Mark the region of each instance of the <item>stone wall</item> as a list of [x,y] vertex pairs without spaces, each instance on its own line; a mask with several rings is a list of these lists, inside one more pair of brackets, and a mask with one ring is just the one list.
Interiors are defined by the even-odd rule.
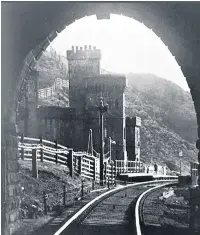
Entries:
[[[76,110],[72,108],[50,107],[45,106],[47,107],[39,107],[37,110],[37,115],[39,126],[39,136],[41,136],[45,139],[52,141],[58,140],[58,143],[72,148],[76,151],[77,150],[84,150],[84,152],[87,148],[87,140],[85,134],[85,126],[84,121],[85,119],[83,115],[77,115]],[[88,134],[89,136],[89,131]]]
[[[126,140],[125,125],[125,96],[124,92],[126,85],[126,78],[124,75],[112,74],[100,74],[97,76],[89,77],[83,79],[85,92],[85,98],[86,102],[85,109],[86,110],[90,111],[93,119],[97,119],[96,124],[93,120],[93,124],[90,127],[92,130],[96,128],[96,125],[99,129],[99,124],[98,117],[99,113],[97,109],[95,109],[99,104],[99,97],[102,96],[104,104],[108,104],[108,111],[104,115],[104,123],[106,131],[105,141],[107,146],[107,139],[109,137],[117,143],[111,147],[113,148],[112,154],[113,152],[112,160],[116,159],[121,160],[126,159],[126,143],[125,138]],[[97,141],[97,146],[99,146],[99,131],[95,135],[95,131],[93,131],[94,135],[93,139]],[[105,147],[105,152],[109,151],[108,150],[106,145]]]
[[[136,16],[136,20],[141,21],[155,32],[169,48],[175,57],[178,64],[180,65],[190,87],[197,115],[198,127],[198,136],[200,139],[200,93],[199,72],[200,74],[199,59],[200,55],[199,44],[200,32],[199,21],[200,17],[197,2],[189,3],[188,2],[172,3],[143,2],[142,4],[132,3],[117,4],[113,3],[81,3],[66,2],[42,3],[30,2],[27,4],[23,2],[19,3],[9,3],[4,2],[2,5],[2,99],[2,115],[8,120],[13,109],[14,93],[20,89],[17,86],[19,79],[23,82],[26,77],[27,72],[31,69],[40,57],[42,53],[55,38],[65,27],[73,22],[77,19],[89,15],[93,15],[97,14],[97,18],[104,16],[106,10],[106,17],[110,13],[116,13],[131,17]],[[23,63],[24,65],[21,77],[19,78]],[[187,11],[187,25],[185,22],[185,15]],[[200,149],[200,142],[198,139],[197,148]],[[177,25],[177,17],[179,18],[181,23]],[[24,57],[28,54],[27,59],[24,64]],[[30,13],[22,17],[25,12]],[[41,14],[38,14],[38,9],[40,9]],[[188,12],[188,4],[191,5]],[[6,139],[2,134],[2,140]],[[200,153],[197,160],[200,161]],[[12,24],[12,28],[7,26]],[[177,16],[177,8],[179,13]],[[2,163],[4,158],[2,156]],[[151,9],[148,11],[145,9]],[[197,170],[200,172],[200,168]],[[139,12],[139,14],[134,13]]]
[[132,118],[126,118],[126,142],[127,150],[128,160],[136,160],[140,161],[140,134],[141,120],[139,117],[136,117]]
[[22,96],[18,102],[18,119],[17,121],[19,133],[23,133],[26,136],[33,137],[37,137],[38,135],[38,127],[37,116],[36,112],[38,103],[38,71],[34,70],[32,70],[27,77],[25,82],[24,83],[24,90],[23,94],[20,95]]
[[21,189],[19,169],[18,158],[18,142],[16,136],[15,124],[3,122],[2,143],[1,155],[2,163],[2,234],[7,235],[11,235],[19,228],[21,220],[20,219],[20,213],[21,193]]
[[[125,134],[126,130],[125,125],[125,96],[124,92],[126,85],[126,78],[124,75],[114,74],[100,74],[100,69],[101,51],[98,49],[85,46],[84,49],[77,47],[67,51],[67,55],[69,72],[69,99],[70,107],[75,108],[78,115],[82,115],[85,119],[83,125],[84,126],[78,133],[83,132],[83,137],[82,142],[86,142],[87,136],[89,133],[89,129],[93,130],[94,147],[99,150],[99,135],[98,110],[94,108],[99,105],[99,97],[102,95],[104,103],[109,105],[108,111],[105,115],[105,127],[107,134],[106,138],[111,137],[116,143],[114,150],[114,154],[113,159],[127,159]],[[85,112],[90,112],[89,116],[85,116]]]

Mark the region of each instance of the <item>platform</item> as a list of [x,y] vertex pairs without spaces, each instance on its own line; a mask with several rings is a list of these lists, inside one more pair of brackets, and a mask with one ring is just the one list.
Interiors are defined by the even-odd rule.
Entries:
[[121,175],[120,173],[119,179],[125,181],[134,182],[138,182],[154,180],[171,179],[178,179],[178,176],[164,175],[156,174],[140,173],[122,173]]

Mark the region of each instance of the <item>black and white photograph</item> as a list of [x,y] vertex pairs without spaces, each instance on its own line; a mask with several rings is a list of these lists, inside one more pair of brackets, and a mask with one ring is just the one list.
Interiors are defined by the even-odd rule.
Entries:
[[1,1],[1,235],[200,235],[200,1]]

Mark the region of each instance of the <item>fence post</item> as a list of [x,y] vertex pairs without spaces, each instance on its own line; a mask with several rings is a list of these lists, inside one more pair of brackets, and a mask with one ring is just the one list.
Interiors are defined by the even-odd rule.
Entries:
[[58,162],[58,155],[57,151],[58,147],[58,140],[55,140],[55,144],[56,152],[56,157],[55,155],[56,159],[56,165]]
[[105,161],[104,166],[104,175],[105,185],[107,182],[107,163]]
[[[22,146],[21,151],[21,159],[24,160],[24,148]],[[21,142],[23,145],[24,141],[24,134],[22,132],[21,137]]]
[[79,167],[78,170],[79,168],[78,172],[80,176],[82,173],[82,156],[80,156],[78,160],[80,162],[78,164]]
[[44,207],[44,214],[47,215],[47,194],[43,191]]
[[38,178],[38,173],[37,158],[37,149],[32,149],[32,175],[34,178]]
[[95,180],[93,180],[92,183],[92,190],[96,189],[95,188]]
[[84,181],[82,179],[81,190],[81,198],[83,198],[84,194]]
[[111,163],[111,183],[113,187],[113,181],[114,175],[114,171],[113,167],[114,169],[113,164],[113,160]]
[[66,187],[67,186],[63,185],[63,204],[65,207],[66,203]]
[[68,159],[68,165],[70,173],[70,175],[73,179],[74,175],[73,162],[73,149],[71,149],[69,150]]
[[117,176],[117,161],[115,159],[115,180]]
[[40,139],[40,143],[41,149],[40,150],[41,162],[43,162],[43,139],[41,135]]
[[96,159],[94,157],[94,170],[93,179],[95,183],[96,180]]
[[108,179],[107,184],[109,190],[110,188],[110,184],[109,180],[110,182],[110,177],[108,177]]

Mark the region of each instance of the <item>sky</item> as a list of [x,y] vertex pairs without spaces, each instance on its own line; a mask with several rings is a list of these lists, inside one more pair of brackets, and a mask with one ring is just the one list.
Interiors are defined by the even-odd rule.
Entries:
[[79,46],[90,45],[95,46],[99,49],[101,49],[102,54],[101,67],[107,71],[126,74],[131,72],[136,73],[150,73],[162,77],[175,83],[185,90],[189,91],[189,89],[185,78],[179,66],[169,50],[158,36],[150,29],[149,29],[143,24],[131,18],[120,15],[111,15],[110,20],[97,20],[95,15],[93,16],[88,16],[76,21],[64,29],[50,45],[60,54],[66,57],[66,50],[70,50],[72,46]]

